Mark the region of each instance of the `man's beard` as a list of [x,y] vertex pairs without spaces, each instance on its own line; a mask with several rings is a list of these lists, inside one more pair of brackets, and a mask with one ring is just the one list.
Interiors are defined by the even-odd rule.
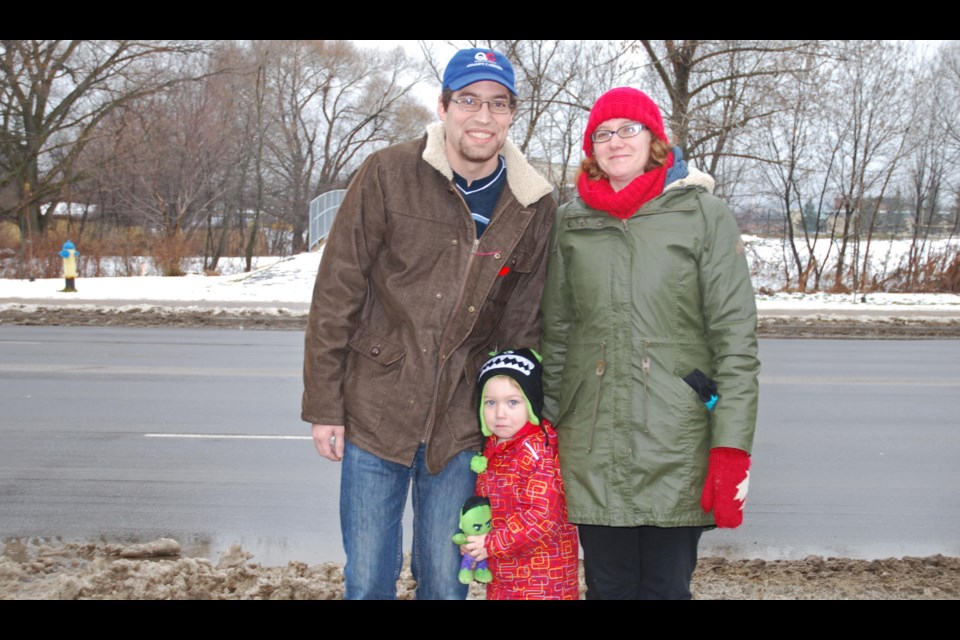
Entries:
[[486,162],[496,157],[500,152],[502,145],[494,149],[479,148],[468,145],[461,141],[458,146],[458,151],[462,157],[471,162],[482,163]]

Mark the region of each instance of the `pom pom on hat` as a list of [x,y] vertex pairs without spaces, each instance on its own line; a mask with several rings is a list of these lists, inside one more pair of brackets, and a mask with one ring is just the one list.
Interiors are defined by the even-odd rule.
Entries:
[[583,140],[583,149],[587,156],[593,156],[593,143],[590,136],[605,121],[616,118],[627,118],[640,123],[647,127],[655,137],[665,142],[669,142],[665,134],[663,121],[659,108],[653,100],[643,92],[637,89],[629,87],[620,87],[609,90],[599,97],[592,108],[589,117]]

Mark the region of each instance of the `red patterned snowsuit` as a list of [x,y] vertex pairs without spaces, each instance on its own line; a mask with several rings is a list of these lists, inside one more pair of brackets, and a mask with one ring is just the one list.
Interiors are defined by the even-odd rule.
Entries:
[[578,540],[575,526],[569,523],[557,454],[557,436],[550,422],[544,421],[549,438],[549,447],[541,427],[528,422],[511,440],[498,445],[496,436],[489,437],[483,453],[488,460],[487,470],[477,476],[476,493],[491,500],[493,529],[485,540],[493,581],[487,585],[487,600],[526,599],[565,599],[574,600],[579,598],[578,560]]

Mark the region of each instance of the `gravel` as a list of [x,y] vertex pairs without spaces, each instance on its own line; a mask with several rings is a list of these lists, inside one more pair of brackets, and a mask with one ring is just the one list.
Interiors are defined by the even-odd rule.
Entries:
[[[261,566],[239,546],[230,547],[215,563],[205,558],[182,557],[177,541],[164,538],[146,544],[128,545],[73,543],[51,540],[7,540],[0,561],[0,600],[341,600],[343,596],[343,566],[332,562],[313,565],[295,561],[279,567]],[[729,560],[719,557],[701,557],[691,585],[694,600],[960,600],[960,558],[936,556],[860,560],[814,556],[799,560]],[[397,599],[413,599],[415,585],[406,563],[397,587]],[[468,599],[484,599],[483,586],[473,583]]]

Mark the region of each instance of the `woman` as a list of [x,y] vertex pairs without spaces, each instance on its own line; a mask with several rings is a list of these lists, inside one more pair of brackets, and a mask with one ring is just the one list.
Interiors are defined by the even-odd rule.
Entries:
[[560,207],[552,234],[546,283],[542,304],[542,348],[544,360],[545,415],[556,425],[570,521],[577,524],[584,561],[588,599],[688,599],[701,531],[715,527],[737,527],[742,521],[758,399],[758,371],[755,300],[737,224],[726,205],[712,194],[714,179],[684,163],[679,148],[669,146],[658,106],[640,90],[623,87],[609,90],[593,105],[583,140],[585,155],[578,181],[578,198]]

